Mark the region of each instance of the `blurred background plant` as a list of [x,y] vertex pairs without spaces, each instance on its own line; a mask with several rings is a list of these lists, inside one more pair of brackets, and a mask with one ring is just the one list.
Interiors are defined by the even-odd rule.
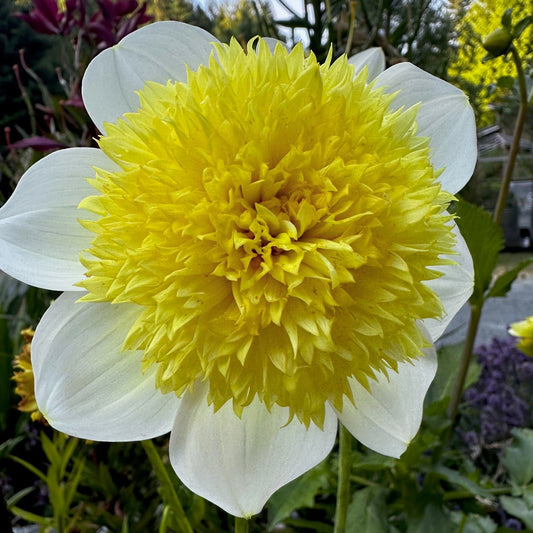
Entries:
[[[477,287],[471,302],[480,312],[487,299],[505,296],[529,261],[517,262],[497,277],[494,273],[502,247],[531,246],[530,231],[533,226],[533,123],[531,119],[531,91],[533,70],[532,7],[530,0],[323,0],[250,0],[193,2],[181,0],[1,0],[0,7],[0,119],[4,134],[0,149],[0,202],[8,199],[22,173],[39,158],[58,147],[92,145],[97,134],[84,109],[80,94],[80,81],[90,58],[138,27],[153,20],[174,19],[201,26],[224,42],[235,36],[242,44],[256,34],[282,39],[290,46],[298,40],[322,59],[331,47],[334,57],[378,46],[384,50],[388,65],[407,60],[461,87],[469,94],[479,123],[479,158],[476,173],[457,208],[462,217],[461,228],[474,257]],[[442,531],[476,533],[533,529],[533,360],[515,348],[516,339],[507,338],[476,345],[474,327],[472,345],[442,346],[437,377],[428,395],[422,430],[399,461],[377,455],[354,441],[347,532],[381,533]],[[232,530],[233,522],[227,516],[186,489],[176,478],[168,462],[166,438],[157,439],[153,448],[147,443],[101,444],[67,437],[38,422],[38,416],[15,410],[23,394],[29,406],[25,359],[17,359],[18,378],[12,380],[14,356],[30,353],[31,345],[19,332],[36,324],[56,294],[23,285],[0,273],[0,454],[0,531],[33,524],[42,531],[116,532],[173,531],[216,532]],[[337,458],[334,454],[323,463],[277,492],[251,526],[251,531],[331,532],[335,508]],[[500,225],[483,208],[493,210],[510,159],[514,166]],[[489,58],[481,43],[496,30],[500,30]],[[523,129],[517,137],[515,122],[524,108]],[[458,380],[459,366],[463,365],[464,375]]]

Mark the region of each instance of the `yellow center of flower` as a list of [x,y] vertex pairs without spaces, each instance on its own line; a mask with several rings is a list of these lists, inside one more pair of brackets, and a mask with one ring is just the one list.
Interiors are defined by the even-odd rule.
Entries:
[[375,372],[396,368],[398,362],[419,356],[426,343],[416,321],[442,315],[442,304],[424,282],[439,276],[434,267],[444,264],[441,255],[451,252],[454,243],[446,210],[451,195],[441,191],[429,159],[428,139],[416,136],[416,109],[392,113],[388,108],[393,97],[366,84],[366,72],[356,76],[345,58],[319,66],[314,56],[305,57],[301,45],[289,53],[279,45],[272,54],[265,43],[257,39],[257,49],[244,52],[238,44],[218,45],[208,65],[188,74],[188,82],[147,83],[140,95],[140,109],[114,124],[108,124],[99,146],[122,169],[116,172],[98,170],[92,183],[100,194],[86,199],[79,206],[98,214],[97,220],[82,223],[96,234],[91,246],[81,257],[87,272],[85,301],[138,304],[140,313],[123,344],[124,350],[143,350],[145,368],[157,364],[157,384],[163,392],[185,393],[197,380],[209,382],[209,400],[217,409],[230,399],[238,415],[256,396],[269,407],[277,403],[305,423],[323,424],[326,401],[341,410],[344,396],[352,399],[348,380],[351,376],[366,385]]

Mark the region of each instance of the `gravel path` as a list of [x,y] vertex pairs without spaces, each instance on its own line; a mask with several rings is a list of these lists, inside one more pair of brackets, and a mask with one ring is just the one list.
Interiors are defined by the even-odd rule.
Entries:
[[[483,309],[481,320],[476,339],[475,346],[488,343],[495,337],[508,338],[507,329],[510,323],[524,319],[529,316],[533,315],[533,276],[528,272],[517,279],[506,297],[490,299],[485,305]],[[446,345],[459,343],[465,338],[469,317],[469,308],[467,304],[455,317],[444,334],[439,341],[438,345]]]

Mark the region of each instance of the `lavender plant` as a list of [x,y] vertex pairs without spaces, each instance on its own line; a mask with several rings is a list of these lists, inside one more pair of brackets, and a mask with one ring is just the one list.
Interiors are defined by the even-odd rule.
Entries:
[[494,338],[490,344],[479,346],[476,351],[477,360],[481,367],[481,373],[477,382],[466,389],[463,398],[464,402],[461,407],[461,419],[458,430],[473,456],[477,458],[490,451],[501,449],[512,436],[511,432],[513,428],[530,427],[533,420],[531,400],[533,396],[533,360],[516,348],[516,340],[512,338],[504,339]]

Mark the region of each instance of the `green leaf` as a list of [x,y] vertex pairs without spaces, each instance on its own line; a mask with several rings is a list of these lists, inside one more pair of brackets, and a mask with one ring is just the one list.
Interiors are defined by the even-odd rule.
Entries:
[[353,461],[352,466],[358,471],[377,471],[388,470],[392,468],[396,465],[397,459],[385,456],[371,450],[367,449],[364,454],[357,454],[353,451]]
[[429,502],[424,508],[422,514],[419,518],[409,521],[407,533],[439,533],[455,531],[454,526],[449,513],[443,506],[434,502]]
[[291,532],[298,531],[304,529],[308,531],[310,530],[316,533],[331,533],[332,529],[331,525],[322,522],[318,522],[314,520],[308,520],[303,518],[297,517],[299,518],[288,518],[283,521],[284,526],[281,531]]
[[497,83],[498,87],[506,89],[512,89],[514,85],[515,80],[516,79],[511,76],[503,76],[498,78]]
[[492,276],[500,251],[503,247],[504,241],[502,229],[493,221],[490,213],[461,199],[456,205],[456,213],[459,217],[457,223],[467,244],[473,260],[475,274],[474,291],[470,301],[474,304],[481,306],[484,301],[484,296],[491,283]]
[[11,459],[20,464],[26,468],[33,473],[45,483],[47,483],[47,477],[45,474],[35,467],[30,463],[16,456],[10,455],[9,454],[8,458]]
[[6,499],[6,505],[8,509],[15,505],[22,499],[27,495],[34,491],[36,487],[34,486],[30,486],[32,487],[27,487],[19,491],[10,497]]
[[77,446],[80,441],[75,437],[68,437],[65,441],[60,441],[60,445],[58,446],[61,456],[61,462],[59,466],[59,477],[60,479],[64,477],[68,465]]
[[435,466],[426,470],[426,472],[431,472],[437,474],[443,479],[468,491],[473,495],[489,499],[492,499],[490,492],[457,471],[446,467],[442,465],[435,465]]
[[41,441],[42,447],[51,465],[55,465],[58,467],[60,466],[62,459],[60,454],[58,450],[55,445],[55,443],[50,440],[44,432],[41,432]]
[[508,8],[503,14],[501,20],[502,25],[506,28],[510,29],[512,24],[512,8]]
[[149,460],[153,470],[160,484],[159,490],[164,504],[169,506],[172,510],[171,517],[174,528],[179,532],[188,533],[193,533],[193,530],[188,519],[174,485],[166,466],[162,460],[158,450],[153,441],[149,439],[141,442]]
[[78,486],[81,480],[84,470],[85,464],[85,460],[78,458],[75,462],[74,467],[68,478],[68,482],[66,486],[65,499],[65,507],[68,509],[71,505],[73,501],[77,491]]
[[128,515],[126,514],[125,513],[121,529],[121,533],[130,533],[129,526]]
[[[457,376],[457,370],[459,367],[463,350],[463,343],[444,346],[438,350],[438,369],[434,380],[426,396],[425,405],[429,406],[450,396],[453,390]],[[481,367],[473,358],[471,360],[465,383],[465,389],[476,382],[481,372]]]
[[346,533],[388,533],[390,530],[387,518],[387,510],[385,500],[388,490],[383,487],[377,486],[371,486],[360,490],[355,493],[348,508],[346,524]]
[[54,523],[53,518],[49,517],[43,517],[39,515],[26,511],[15,506],[12,506],[9,510],[14,514],[30,522],[34,523],[39,524],[45,527],[52,527]]
[[515,497],[505,496],[500,496],[500,502],[504,510],[508,513],[522,520],[528,529],[533,529],[533,508],[529,507],[524,499]]
[[324,461],[311,470],[279,489],[270,499],[268,503],[268,529],[270,532],[276,524],[289,516],[292,511],[299,508],[307,507],[309,508],[314,506],[315,497],[319,491],[325,484],[327,479],[326,462]]
[[532,485],[528,485],[528,486],[523,488],[522,491],[522,495],[524,499],[529,507],[533,507],[533,487]]
[[528,15],[519,21],[514,27],[512,31],[513,37],[517,39],[520,37],[523,32],[529,25],[533,24],[533,15]]
[[475,514],[469,514],[465,516],[463,513],[459,512],[452,513],[452,518],[454,522],[461,529],[455,529],[455,531],[460,531],[463,533],[495,533],[498,528],[497,524],[488,516],[482,516]]
[[512,432],[514,439],[510,446],[504,449],[500,460],[514,482],[518,485],[523,486],[529,484],[533,479],[533,429],[521,428],[519,429],[513,429]]
[[503,297],[508,293],[511,288],[512,284],[522,270],[531,264],[533,260],[523,260],[518,265],[502,274],[493,282],[486,295],[486,298]]
[[291,28],[306,28],[310,29],[312,26],[306,19],[298,18],[293,18],[291,19],[285,19],[275,20],[275,24]]
[[17,444],[24,440],[25,436],[21,435],[20,436],[9,439],[5,441],[0,444],[0,458],[5,458],[9,454],[10,454]]

